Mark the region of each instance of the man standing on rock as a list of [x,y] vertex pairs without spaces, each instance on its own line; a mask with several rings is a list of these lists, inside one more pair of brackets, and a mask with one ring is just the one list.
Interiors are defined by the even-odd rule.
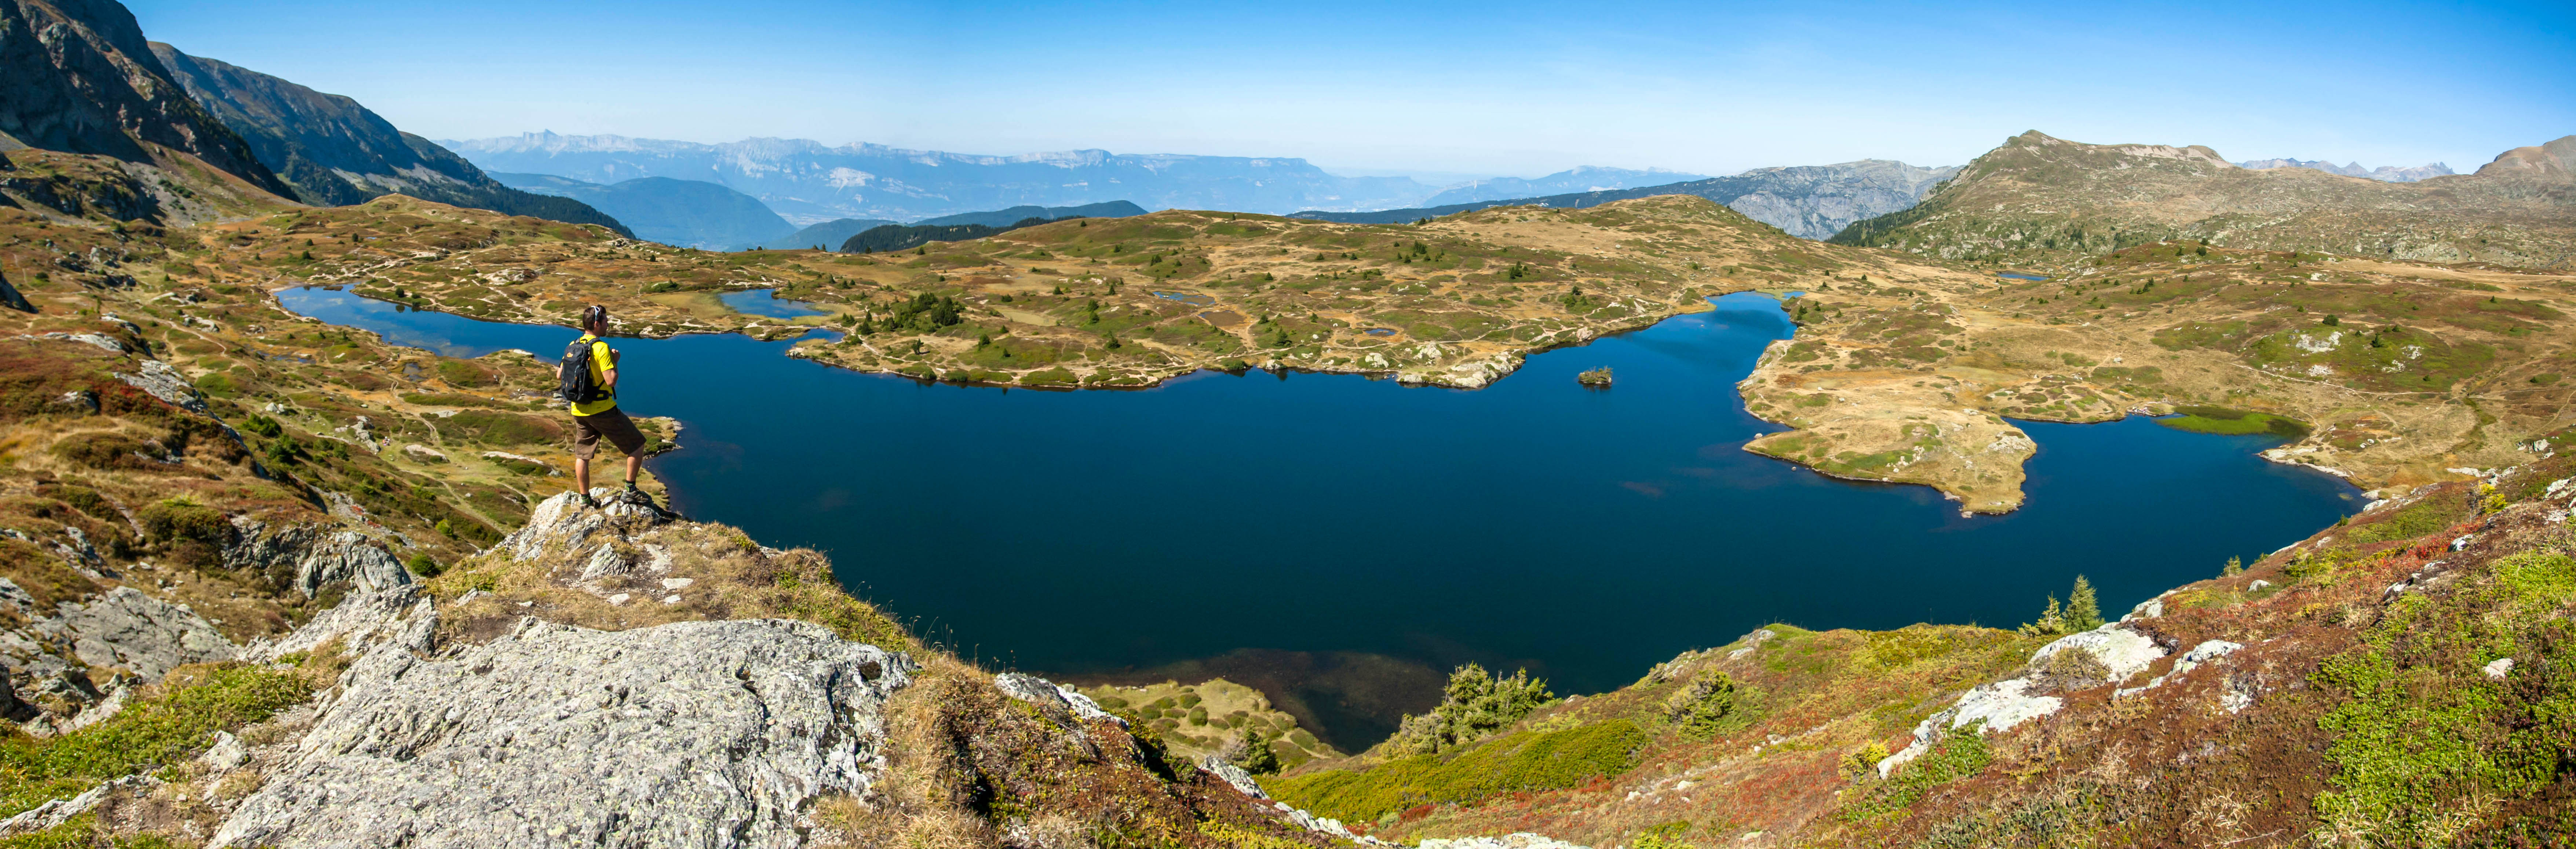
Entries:
[[582,313],[583,335],[569,346],[559,368],[560,396],[570,404],[575,431],[574,464],[578,497],[587,506],[597,506],[590,496],[590,460],[603,436],[626,455],[624,497],[640,496],[637,486],[646,440],[630,419],[616,405],[615,395],[619,378],[618,353],[599,337],[610,329],[607,308],[593,304]]

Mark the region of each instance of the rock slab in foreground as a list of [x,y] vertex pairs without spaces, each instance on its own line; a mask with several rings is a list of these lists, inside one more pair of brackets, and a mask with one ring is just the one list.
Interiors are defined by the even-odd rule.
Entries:
[[297,748],[218,830],[213,846],[340,847],[598,846],[603,847],[780,847],[801,845],[800,814],[820,793],[865,791],[882,760],[884,700],[907,682],[913,664],[904,655],[841,640],[819,625],[782,620],[692,622],[608,633],[530,620],[515,634],[426,661],[400,639],[368,652],[343,676],[340,700],[327,704]]

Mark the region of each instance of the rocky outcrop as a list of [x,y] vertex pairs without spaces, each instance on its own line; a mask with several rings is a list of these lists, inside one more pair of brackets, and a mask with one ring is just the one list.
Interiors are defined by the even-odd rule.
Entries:
[[36,308],[12,285],[6,280],[5,276],[0,276],[0,305],[18,311],[31,313],[36,312]]
[[805,810],[824,793],[863,794],[882,761],[884,701],[914,670],[907,656],[841,640],[818,625],[782,620],[687,622],[614,633],[525,620],[517,631],[483,645],[430,652],[435,613],[422,603],[371,630],[388,635],[351,666],[303,736],[267,770],[268,782],[236,807],[209,845],[299,847],[630,846],[768,847],[801,845]]
[[1422,840],[1418,845],[1418,849],[1587,849],[1581,846],[1532,833],[1522,832],[1499,837],[1475,837],[1451,839],[1434,838]]
[[154,682],[179,665],[232,659],[237,649],[210,622],[189,608],[157,599],[131,587],[117,587],[91,599],[58,602],[51,610],[42,609],[33,596],[5,578],[0,578],[0,608],[22,624],[0,627],[0,679],[16,679],[0,683],[0,717],[27,723],[34,732],[69,730],[113,715],[132,686]]
[[34,623],[32,630],[70,646],[73,656],[88,666],[124,669],[147,681],[156,680],[178,665],[231,659],[237,648],[206,620],[190,609],[154,598],[131,587],[118,587],[91,601],[59,603],[54,617]]
[[995,676],[995,687],[1010,697],[1044,707],[1051,707],[1068,712],[1078,719],[1089,721],[1105,720],[1125,727],[1128,723],[1102,709],[1089,697],[1043,678],[1022,673],[1001,673]]
[[[2064,699],[2044,693],[2054,690],[2069,690],[2123,681],[2144,671],[2167,654],[2154,640],[2121,622],[2058,638],[2034,652],[2022,676],[1979,685],[1962,695],[1955,704],[1918,723],[1911,743],[1904,749],[1877,762],[1876,771],[1882,779],[1929,751],[1941,738],[1956,730],[1972,730],[1982,735],[2005,732],[2028,721],[2052,715],[2065,705]],[[2233,651],[2206,644],[2194,652],[2204,662]],[[2188,672],[2190,667],[2178,665],[2167,677]],[[2140,689],[2161,685],[2163,677]]]
[[124,382],[174,406],[194,412],[205,412],[208,406],[187,380],[166,363],[159,360],[144,359],[139,362],[137,374],[117,373],[117,377]]
[[330,526],[285,524],[274,525],[246,515],[233,517],[235,536],[222,555],[227,569],[251,571],[268,576],[273,583],[298,590],[307,597],[315,596],[326,584],[345,582],[356,590],[379,591],[410,583],[411,577],[391,553],[363,534]]

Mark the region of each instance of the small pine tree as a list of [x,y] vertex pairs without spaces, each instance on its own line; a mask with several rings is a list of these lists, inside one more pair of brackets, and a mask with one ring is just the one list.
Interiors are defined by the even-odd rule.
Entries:
[[2104,624],[2098,604],[2095,591],[2084,576],[2078,575],[2075,580],[2065,612],[2066,632],[2071,633],[2091,630]]
[[2223,567],[2222,576],[2233,576],[2241,574],[2244,570],[2241,557],[2231,556]]
[[2058,601],[2052,594],[2047,597],[2047,603],[2044,613],[2036,622],[2024,624],[2017,629],[2020,634],[2031,636],[2051,636],[2066,633],[2065,620]]
[[1240,741],[1240,750],[1234,761],[1235,765],[1254,775],[1266,775],[1278,772],[1281,765],[1272,744],[1263,733],[1256,729],[1247,731]]

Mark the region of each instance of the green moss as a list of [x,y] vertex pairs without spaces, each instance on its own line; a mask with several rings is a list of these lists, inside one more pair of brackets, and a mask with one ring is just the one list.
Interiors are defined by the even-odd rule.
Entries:
[[0,839],[0,849],[176,849],[181,845],[159,835],[101,836],[94,813],[84,813],[46,831]]
[[55,798],[73,794],[95,783],[191,758],[209,744],[213,731],[242,727],[310,698],[310,688],[299,674],[245,666],[226,666],[195,673],[176,672],[168,682],[189,682],[132,705],[110,719],[64,735],[41,739],[14,732],[0,742],[0,817],[13,815]]
[[[2462,822],[2486,819],[2473,811],[2536,794],[2561,781],[2576,759],[2576,676],[2565,660],[2576,648],[2576,624],[2552,617],[2576,592],[2576,561],[2559,554],[2524,552],[2494,561],[2485,578],[2444,599],[2411,592],[2387,607],[2357,647],[2326,660],[2311,678],[2323,691],[2345,698],[2318,720],[2320,729],[2336,735],[2324,753],[2332,765],[2331,788],[2314,799],[2321,834],[2368,834],[2389,845],[2449,843]],[[2483,667],[2502,657],[2516,660],[2503,679],[2491,677]]]
[[2437,532],[2460,520],[2463,510],[2449,499],[2441,497],[2430,497],[2423,501],[2400,510],[2383,520],[2356,528],[2349,535],[2352,540],[2365,543],[2409,539]]
[[1592,777],[1618,775],[1633,767],[1637,751],[1646,744],[1649,735],[1632,721],[1619,719],[1554,731],[1512,733],[1469,747],[1450,758],[1423,754],[1383,763],[1365,771],[1326,771],[1272,781],[1268,788],[1279,798],[1319,815],[1360,823],[1422,804],[1472,802],[1500,794],[1560,789],[1575,786]]
[[1912,806],[1933,788],[1981,773],[1992,760],[1991,750],[1978,729],[1958,729],[1949,734],[1921,756],[1906,764],[1889,780],[1872,786],[1841,814],[1846,821],[1860,821],[1896,812]]

